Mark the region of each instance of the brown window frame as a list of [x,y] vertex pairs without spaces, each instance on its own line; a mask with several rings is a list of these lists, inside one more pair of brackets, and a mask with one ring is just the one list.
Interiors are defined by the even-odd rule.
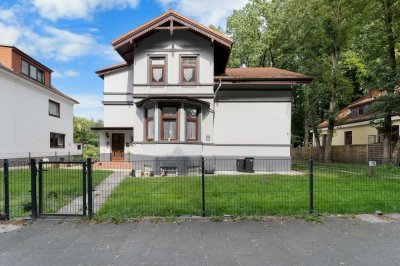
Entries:
[[[200,83],[198,82],[199,78],[199,64],[198,55],[182,55],[180,58],[180,84],[185,85],[194,85]],[[195,67],[195,80],[190,82],[185,81],[184,78],[184,70],[185,66]],[[184,64],[184,59],[188,59],[186,58],[196,59],[196,63],[194,64]]]
[[[352,131],[345,131],[344,134],[344,144],[347,145],[351,145],[353,144]],[[350,137],[350,141],[349,139]]]
[[[155,55],[153,56],[149,56],[149,84],[152,85],[160,86],[161,85],[165,85],[167,82],[167,60],[166,56],[162,55],[159,56]],[[161,82],[157,82],[153,81],[153,69],[154,67],[158,68],[160,67],[162,68],[163,78]],[[153,65],[152,62],[153,59],[165,60],[163,65]]]
[[[186,137],[186,141],[191,142],[200,140],[199,139],[199,121],[200,109],[196,107],[193,107],[189,106],[185,108],[186,120],[185,129]],[[188,139],[187,130],[187,126],[188,122],[195,122],[196,126],[196,135],[195,139]],[[196,117],[194,118],[190,116],[188,116],[187,111],[189,109],[195,109],[197,112]]]
[[[49,116],[60,118],[61,116],[61,110],[60,103],[56,102],[52,100],[49,100]],[[55,115],[50,112],[50,104],[56,104],[58,107],[58,115]]]
[[[29,78],[34,80],[43,84],[45,84],[45,72],[43,70],[32,64],[23,58],[21,58],[21,73]],[[22,72],[22,67],[24,61],[28,66],[28,73],[26,73]],[[32,77],[31,76],[31,67],[37,68],[36,69],[36,78]],[[43,80],[40,80],[39,77],[39,73],[41,73],[43,78]]]
[[[170,141],[168,140],[177,141],[179,138],[179,107],[177,106],[170,106],[166,105],[160,107],[161,115],[160,124],[160,134],[161,138],[159,138],[163,141]],[[176,125],[175,127],[176,132],[175,137],[174,139],[169,139],[164,137],[164,121],[175,121]],[[168,116],[164,115],[164,111],[163,108],[176,108],[176,114],[173,116]]]
[[[54,148],[63,149],[65,148],[65,134],[60,133],[50,132],[50,148]],[[63,146],[56,146],[54,142],[55,136],[58,135],[62,136],[63,140]]]
[[[154,138],[149,138],[149,125],[148,127],[149,121],[153,121],[153,125],[155,122],[154,123],[155,119],[154,120],[155,112],[156,111],[154,105],[153,107],[149,107],[145,108],[145,119],[146,135],[146,140],[149,141],[154,141]],[[151,109],[155,110],[154,111],[153,116],[151,117],[148,116],[148,111]],[[155,134],[155,132],[152,133]]]

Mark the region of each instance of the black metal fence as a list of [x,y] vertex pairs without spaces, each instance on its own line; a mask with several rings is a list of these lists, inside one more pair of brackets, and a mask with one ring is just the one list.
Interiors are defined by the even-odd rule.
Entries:
[[5,159],[0,166],[1,187],[0,196],[0,209],[6,218],[30,216],[34,218],[47,215],[94,215],[96,219],[105,220],[149,216],[211,216],[234,215],[252,216],[271,215],[293,215],[317,212],[322,213],[342,213],[346,214],[365,213],[377,211],[400,212],[400,168],[392,165],[373,165],[350,163],[321,163],[313,160],[267,159],[260,160],[206,159],[202,159],[111,162],[74,161],[41,162],[34,159],[14,161]]

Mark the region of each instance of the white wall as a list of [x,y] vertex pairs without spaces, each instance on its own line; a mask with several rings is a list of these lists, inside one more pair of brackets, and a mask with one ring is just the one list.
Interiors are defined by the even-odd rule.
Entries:
[[[209,41],[195,34],[188,31],[176,31],[172,37],[168,31],[160,31],[139,43],[134,55],[133,72],[134,94],[166,94],[209,93],[213,93],[214,50]],[[180,55],[199,55],[199,83],[210,86],[187,86],[183,87],[178,85],[180,78]],[[149,71],[148,58],[149,55],[165,55],[167,59],[167,81],[171,86],[162,86],[154,87],[146,86],[148,83],[148,69]]]
[[217,102],[215,105],[215,116],[214,143],[219,144],[262,144],[285,145],[290,145],[291,119],[291,102]]
[[[35,156],[50,155],[56,152],[60,155],[71,153],[72,154],[80,154],[73,142],[73,102],[70,101],[45,89],[4,70],[0,70],[0,154],[12,154],[16,156],[30,152]],[[50,132],[65,134],[65,149],[54,149],[50,148]],[[49,116],[49,99],[60,103],[61,116],[60,118]]]

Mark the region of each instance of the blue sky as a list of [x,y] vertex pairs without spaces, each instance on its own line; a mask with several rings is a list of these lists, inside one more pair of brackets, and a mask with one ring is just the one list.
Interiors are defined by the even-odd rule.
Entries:
[[225,27],[226,17],[230,15],[234,9],[239,9],[245,5],[248,0],[230,0],[228,6],[226,0],[105,0],[21,0],[17,1],[1,0],[0,5],[0,43],[14,45],[32,56],[53,70],[52,84],[57,88],[78,100],[81,104],[75,107],[74,111],[75,115],[89,118],[102,119],[103,113],[101,102],[103,95],[103,82],[94,72],[98,69],[124,61],[112,48],[111,41],[122,34],[144,23],[171,8],[206,25],[213,24]]

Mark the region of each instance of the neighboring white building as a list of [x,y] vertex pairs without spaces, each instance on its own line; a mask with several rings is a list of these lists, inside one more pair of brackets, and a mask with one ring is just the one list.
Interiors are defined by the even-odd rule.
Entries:
[[51,85],[51,70],[17,48],[12,46],[0,45],[0,150],[0,158],[27,157],[30,152],[32,157],[42,157],[74,155],[81,155],[81,146],[73,143],[73,106],[79,102],[64,94]]
[[[297,73],[273,68],[226,68],[233,42],[231,38],[202,25],[173,11],[170,10],[160,16],[117,38],[112,45],[126,62],[105,68],[96,72],[104,81],[104,128],[93,128],[100,131],[100,147],[103,161],[129,160],[196,159],[202,157],[228,159],[235,168],[236,159],[244,157],[279,159],[290,159],[291,111],[291,90],[293,85],[309,83],[311,78]],[[159,171],[157,165],[153,171]]]

